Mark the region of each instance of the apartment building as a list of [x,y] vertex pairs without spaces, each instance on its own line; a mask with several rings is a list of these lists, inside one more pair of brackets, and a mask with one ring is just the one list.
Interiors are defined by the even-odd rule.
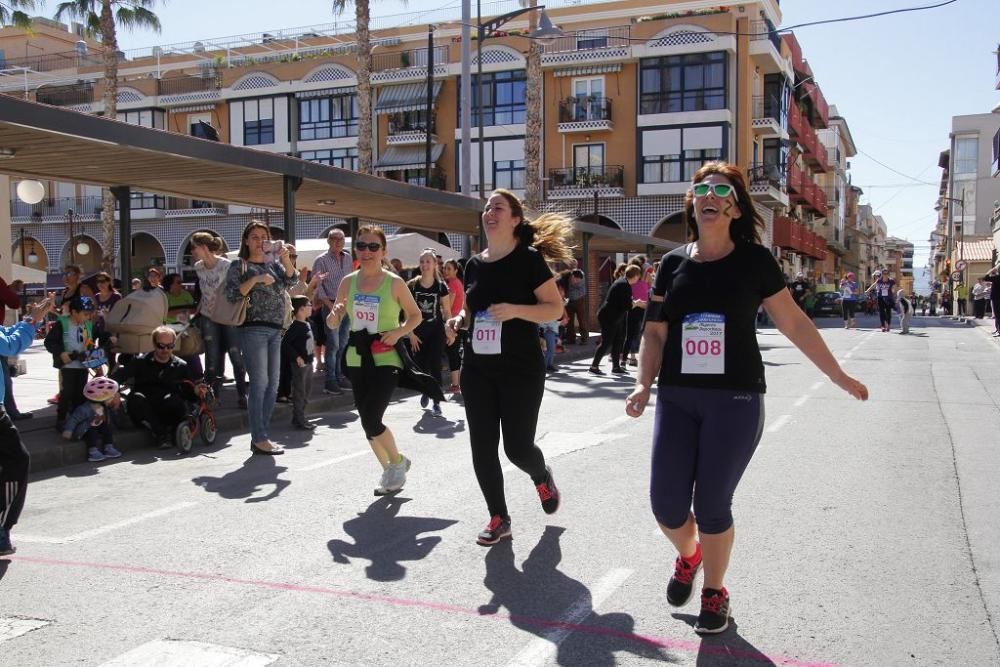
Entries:
[[885,255],[886,261],[884,269],[888,271],[891,278],[896,281],[897,287],[910,296],[914,293],[914,272],[913,268],[914,246],[911,242],[891,236],[885,239]]
[[817,130],[816,134],[827,154],[828,171],[819,173],[817,181],[826,198],[827,206],[827,214],[820,224],[817,231],[825,240],[827,253],[824,261],[818,263],[818,270],[823,282],[835,282],[846,273],[844,258],[848,251],[847,242],[848,199],[851,184],[849,172],[850,166],[849,158],[855,157],[857,151],[847,121],[838,113],[835,105],[831,105],[829,124],[828,128]]
[[[483,188],[506,187],[522,195],[528,177],[544,179],[544,208],[566,211],[581,219],[629,232],[674,240],[684,239],[680,210],[690,176],[706,160],[727,159],[747,171],[758,210],[767,222],[767,241],[789,273],[804,270],[816,277],[826,269],[828,200],[819,178],[836,168],[817,132],[831,128],[830,110],[794,35],[777,36],[780,14],[778,0],[735,0],[715,6],[698,1],[625,0],[550,7],[547,13],[564,35],[545,45],[542,57],[543,124],[542,173],[530,176],[525,170],[527,18],[517,18],[474,50],[473,71],[482,66],[482,78],[473,75],[471,190],[479,189],[479,160],[483,161]],[[353,27],[349,21],[293,31],[276,31],[121,54],[118,120],[294,156],[342,168],[357,169],[359,118]],[[460,27],[438,24],[429,38],[427,25],[391,27],[391,19],[373,21],[371,71],[374,123],[374,171],[383,177],[461,192]],[[20,68],[18,81],[0,82],[0,91],[89,113],[102,113],[100,48],[57,23],[42,21],[31,38],[13,27],[0,31],[5,69]],[[162,263],[169,271],[187,268],[189,236],[202,229],[215,231],[233,248],[250,215],[268,215],[280,233],[280,215],[218,203],[133,193],[133,267]],[[36,266],[53,272],[73,258],[90,270],[99,264],[99,189],[88,186],[50,183],[43,203],[30,207],[12,198],[12,220]],[[302,216],[297,222],[299,237],[319,236],[344,220],[331,216]],[[42,36],[46,42],[38,53],[19,54]],[[514,1],[490,5],[497,14],[520,6]],[[461,239],[441,236],[439,240],[454,245]],[[429,141],[431,169],[425,168]]]

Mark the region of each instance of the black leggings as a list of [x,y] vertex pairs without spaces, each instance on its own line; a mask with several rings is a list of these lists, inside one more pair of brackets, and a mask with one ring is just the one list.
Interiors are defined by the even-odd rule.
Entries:
[[413,353],[413,359],[418,367],[433,378],[440,385],[441,379],[442,361],[445,338],[442,323],[432,324],[419,326],[414,333],[421,341],[419,350]]
[[24,505],[30,464],[29,454],[9,415],[4,411],[0,411],[0,527],[9,530],[16,524]]
[[387,408],[398,382],[400,370],[397,366],[377,366],[365,372],[359,367],[348,367],[347,372],[352,384],[354,400],[367,440],[371,440],[383,434],[387,428],[382,421]]
[[891,326],[892,313],[893,309],[893,303],[890,297],[878,297],[878,306],[880,322],[882,325],[887,327]]
[[147,426],[157,438],[172,438],[175,429],[187,416],[190,411],[189,403],[175,393],[165,398],[147,398],[144,394],[134,392],[129,395],[126,404],[128,416],[136,426]]
[[490,515],[508,517],[503,478],[498,449],[502,430],[505,454],[513,464],[528,474],[536,485],[545,482],[547,478],[544,456],[534,442],[539,410],[544,390],[545,370],[540,350],[537,363],[532,363],[530,368],[505,366],[467,357],[461,375],[461,386],[469,428],[474,469]]
[[462,350],[463,346],[462,339],[463,331],[458,331],[453,344],[446,347],[446,351],[449,365],[449,371],[460,371],[462,364]]
[[653,514],[660,524],[670,529],[679,529],[688,520],[693,500],[694,516],[701,533],[720,534],[732,525],[731,503],[736,487],[760,440],[764,421],[763,395],[754,392],[662,386],[658,390],[654,428],[650,491]]
[[611,360],[614,368],[620,368],[624,342],[625,326],[625,316],[612,323],[601,322],[601,333],[602,339],[593,359],[592,367],[598,367],[604,355],[610,351]]

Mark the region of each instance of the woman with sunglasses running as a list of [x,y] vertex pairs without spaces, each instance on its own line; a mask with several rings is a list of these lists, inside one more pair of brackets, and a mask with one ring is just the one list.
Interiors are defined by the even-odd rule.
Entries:
[[345,359],[346,372],[352,384],[354,400],[366,438],[384,472],[374,494],[385,495],[403,489],[411,461],[399,452],[393,433],[383,422],[385,411],[398,382],[403,363],[396,344],[413,331],[422,321],[421,312],[405,282],[399,276],[384,268],[387,242],[384,232],[375,226],[362,226],[357,233],[354,248],[360,268],[344,277],[339,286],[334,306],[327,318],[327,327],[335,331],[345,314],[349,314],[350,330]]
[[694,575],[704,566],[701,610],[694,631],[704,634],[720,633],[728,627],[730,597],[723,583],[734,539],[731,503],[736,487],[759,442],[763,424],[764,369],[755,334],[755,316],[761,302],[778,329],[841,389],[864,401],[869,395],[865,385],[845,374],[804,312],[795,304],[776,261],[759,240],[764,224],[757,213],[739,169],[727,163],[710,161],[697,171],[685,199],[684,213],[690,242],[663,256],[648,305],[635,388],[626,400],[626,414],[638,418],[649,401],[652,381],[659,376],[654,428],[650,495],[653,512],[662,532],[679,552],[667,590],[667,601],[676,607],[686,603],[692,592]]
[[462,311],[447,323],[452,330],[469,329],[460,381],[470,433],[474,469],[492,519],[478,537],[477,544],[489,546],[511,537],[511,521],[505,500],[503,476],[498,452],[501,430],[507,458],[531,477],[545,513],[552,514],[559,508],[560,496],[543,455],[534,442],[538,414],[544,390],[545,366],[538,335],[538,325],[562,317],[563,303],[548,261],[568,261],[573,257],[565,241],[571,230],[567,217],[548,213],[533,222],[526,221],[521,202],[510,191],[499,189],[490,194],[482,218],[488,248],[470,259],[465,269],[466,303]]

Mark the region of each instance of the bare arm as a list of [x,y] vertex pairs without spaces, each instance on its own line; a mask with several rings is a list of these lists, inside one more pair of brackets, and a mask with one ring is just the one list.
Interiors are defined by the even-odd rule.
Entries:
[[533,305],[520,305],[504,303],[495,304],[489,307],[488,311],[493,317],[502,322],[513,319],[521,319],[539,324],[560,318],[563,307],[562,299],[558,291],[554,276],[534,290],[537,303]]
[[845,373],[826,345],[815,326],[805,313],[799,308],[786,290],[782,290],[764,300],[763,304],[768,314],[778,329],[824,373],[837,385],[856,398],[865,401],[868,397],[868,390],[865,385]]
[[[638,373],[634,388],[626,400],[626,413],[634,418],[642,415],[649,400],[652,384],[661,369],[663,352],[668,332],[668,326],[666,322],[654,321],[646,321],[638,355]],[[664,298],[651,295],[649,300],[650,304],[663,304]]]
[[422,314],[405,282],[398,276],[394,275],[392,281],[392,293],[404,312],[405,318],[404,323],[395,329],[382,333],[381,340],[388,345],[394,345],[399,339],[413,331],[422,322]]
[[346,311],[346,302],[350,289],[350,280],[349,276],[345,276],[342,280],[338,288],[335,303],[334,301],[326,320],[326,326],[331,329],[338,327]]

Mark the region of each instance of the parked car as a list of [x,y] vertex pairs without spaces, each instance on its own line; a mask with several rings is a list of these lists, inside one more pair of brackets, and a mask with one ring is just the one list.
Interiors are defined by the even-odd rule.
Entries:
[[813,314],[817,317],[825,315],[838,316],[842,316],[841,295],[835,291],[821,291],[816,293],[816,301]]

